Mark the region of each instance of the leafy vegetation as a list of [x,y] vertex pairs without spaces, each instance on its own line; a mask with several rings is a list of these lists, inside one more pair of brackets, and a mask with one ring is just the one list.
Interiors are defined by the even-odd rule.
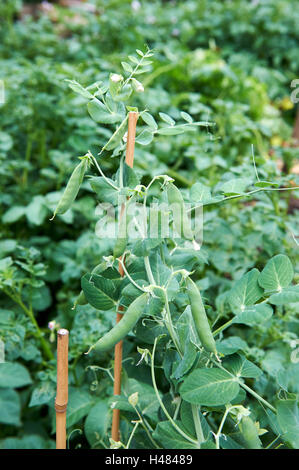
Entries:
[[[298,335],[298,221],[296,206],[299,182],[295,166],[298,150],[293,144],[294,105],[290,99],[290,84],[298,71],[297,32],[298,15],[294,1],[232,2],[178,1],[165,2],[95,1],[67,8],[53,3],[31,11],[38,16],[24,15],[25,2],[9,0],[0,6],[0,77],[4,82],[5,100],[1,105],[0,142],[1,175],[0,302],[1,344],[5,361],[0,364],[0,447],[5,448],[55,448],[54,400],[56,383],[55,334],[59,326],[70,329],[70,362],[68,420],[69,447],[120,448],[298,448]],[[107,220],[100,203],[116,205],[121,201],[129,207],[137,202],[147,209],[140,216],[145,228],[151,219],[150,203],[156,203],[157,236],[145,231],[139,238],[99,236]],[[122,396],[113,396],[113,335],[107,336],[110,343],[104,351],[92,347],[114,327],[116,307],[120,304],[126,309],[141,296],[145,308],[126,325],[131,329],[124,342]],[[137,130],[134,171],[123,163],[128,111],[139,111]],[[171,233],[163,236],[164,203],[177,202],[184,227],[193,222],[182,235],[174,217]],[[109,441],[112,408],[121,409],[121,442]],[[203,213],[203,235],[194,232],[198,207]],[[126,252],[125,278],[120,277],[118,257]],[[117,232],[117,221],[108,221],[109,229]]]

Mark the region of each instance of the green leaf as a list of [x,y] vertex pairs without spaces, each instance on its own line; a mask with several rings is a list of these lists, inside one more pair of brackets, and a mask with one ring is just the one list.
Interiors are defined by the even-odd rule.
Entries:
[[92,118],[95,122],[107,124],[113,124],[122,121],[123,117],[122,108],[118,108],[117,111],[109,111],[107,107],[98,99],[94,98],[92,101],[88,102],[87,107],[89,113]]
[[147,129],[144,129],[136,138],[136,143],[137,143],[141,145],[148,145],[152,142],[153,138],[153,132]]
[[20,401],[18,393],[14,390],[9,388],[0,389],[0,423],[17,426],[20,426],[20,414],[21,408]]
[[22,365],[16,362],[5,362],[0,364],[0,388],[15,388],[22,387],[31,383],[31,378],[26,368]]
[[299,413],[298,402],[295,400],[285,400],[283,401],[279,401],[277,405],[277,412],[278,422],[283,432],[283,440],[291,445],[295,449],[299,449]]
[[79,94],[85,98],[89,99],[93,99],[93,95],[86,89],[76,81],[74,80],[70,80],[66,79],[65,81],[67,81],[69,85],[69,86],[75,93]]
[[106,401],[99,401],[96,405],[91,408],[85,421],[84,428],[84,432],[87,439],[91,447],[96,447],[96,444],[99,444],[99,441],[104,439],[107,435],[108,430],[110,423],[110,409]]
[[143,120],[148,126],[154,130],[157,130],[158,126],[155,120],[152,115],[147,112],[143,112],[141,115],[141,116]]
[[[180,417],[183,424],[188,433],[194,437],[196,437],[196,432],[194,424],[194,421],[191,404],[186,402],[187,401],[182,400],[181,406],[180,409]],[[207,441],[210,436],[211,431],[210,427],[201,412],[197,409],[197,413],[198,413],[205,441]]]
[[257,269],[253,269],[236,282],[230,292],[229,292],[227,297],[232,310],[236,314],[237,314],[245,310],[246,306],[251,306],[262,297],[263,292],[258,283],[258,279],[260,274]]
[[4,213],[2,217],[2,220],[4,224],[8,224],[13,223],[20,219],[20,218],[26,214],[26,207],[18,206],[13,206]]
[[27,206],[26,211],[26,216],[28,221],[35,225],[41,225],[44,221],[47,216],[48,212],[48,210],[45,204],[45,198],[41,196],[35,196],[30,204]]
[[256,305],[248,306],[242,311],[238,314],[237,314],[233,320],[233,323],[246,324],[244,325],[252,326],[262,324],[269,320],[273,316],[273,311],[270,305],[261,303]]
[[259,277],[259,284],[267,291],[281,291],[285,287],[289,285],[293,279],[294,273],[293,267],[291,262],[287,256],[282,254],[278,254],[269,260],[261,273]]
[[131,65],[126,62],[121,62],[121,64],[123,68],[126,72],[131,73],[133,72],[133,69]]
[[161,112],[160,111],[159,115],[162,120],[171,126],[174,126],[175,124],[175,120],[170,116],[165,113]]
[[223,366],[227,369],[237,377],[254,378],[258,378],[262,374],[262,370],[253,363],[245,358],[237,354],[235,354],[228,357],[223,360]]
[[55,385],[54,383],[49,381],[44,381],[46,382],[43,382],[33,390],[30,401],[28,406],[30,407],[37,406],[49,403],[55,396],[56,391],[55,389]]
[[164,135],[175,135],[182,134],[184,133],[186,129],[178,126],[174,127],[174,126],[172,127],[164,127],[157,130],[157,134]]
[[9,437],[4,439],[0,441],[0,448],[3,449],[55,449],[55,442],[52,440],[47,440],[40,436],[41,435],[33,434],[31,435],[26,435],[20,438],[14,437]]
[[259,181],[254,184],[257,187],[279,187],[279,183],[266,181]]
[[[90,185],[93,190],[97,195],[100,201],[103,202],[108,202],[114,205],[117,205],[118,201],[118,199],[119,191],[111,186],[106,180],[106,178],[102,177],[90,177],[89,180]],[[115,183],[110,179],[108,179],[111,183],[115,185]]]
[[[198,449],[198,445],[194,444],[186,439],[177,431],[176,431],[171,423],[167,421],[163,421],[158,424],[153,434],[153,438],[158,441],[162,445],[164,449]],[[181,421],[175,421],[177,425],[181,428],[183,427]]]
[[269,302],[274,305],[285,305],[287,304],[299,302],[299,283],[298,285],[290,286],[285,288],[281,290],[281,292],[271,295],[269,299]]
[[217,349],[218,352],[223,354],[226,355],[232,354],[240,350],[245,351],[248,347],[246,342],[240,338],[232,336],[228,338],[221,341],[217,341],[216,343]]
[[251,179],[247,178],[236,178],[222,184],[219,189],[224,193],[227,195],[232,195],[243,194],[244,190],[252,183]]
[[73,425],[80,421],[83,417],[87,415],[94,404],[94,398],[85,390],[80,389],[76,389],[70,386],[69,393],[69,399],[67,409],[67,428],[69,428]]
[[137,175],[135,171],[129,166],[125,163],[124,162],[123,173],[123,182],[124,186],[129,188],[133,189],[140,183],[140,179]]
[[193,122],[193,119],[188,113],[184,112],[179,113],[181,114],[181,116],[186,122],[191,123]]
[[193,185],[192,186],[190,190],[190,199],[196,203],[198,203],[206,201],[211,199],[211,195],[210,188],[198,182]]
[[217,406],[229,403],[239,392],[239,385],[235,377],[232,377],[229,373],[219,369],[214,368],[206,369],[195,369],[186,379],[180,389],[180,392],[183,399],[190,403],[200,405],[213,406]]
[[81,286],[85,296],[90,305],[97,309],[102,310],[108,310],[116,305],[115,297],[116,299],[116,289],[114,284],[112,280],[104,278],[103,276],[92,274],[87,273],[82,277],[81,282]]

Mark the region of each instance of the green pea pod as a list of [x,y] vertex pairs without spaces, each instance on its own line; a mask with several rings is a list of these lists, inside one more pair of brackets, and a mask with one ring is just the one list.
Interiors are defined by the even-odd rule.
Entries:
[[85,172],[87,168],[87,159],[84,159],[77,165],[72,174],[70,178],[62,196],[56,208],[53,217],[49,220],[53,220],[56,214],[63,214],[70,208],[76,197],[79,191],[82,182],[84,177]]
[[217,353],[215,340],[211,331],[207,316],[205,310],[202,300],[200,292],[197,287],[195,283],[189,278],[187,278],[187,290],[191,308],[192,315],[196,328],[199,338],[203,346],[206,350],[210,352]]
[[244,416],[241,421],[239,425],[240,430],[242,434],[242,436],[245,442],[246,448],[253,449],[262,449],[262,448],[261,442],[258,435],[258,431],[254,423],[250,417],[246,416]]
[[100,352],[108,350],[112,348],[127,335],[132,328],[133,328],[144,311],[147,303],[149,294],[145,293],[137,297],[129,307],[126,312],[118,323],[96,343],[90,348],[87,354],[93,349]]
[[102,150],[112,150],[118,146],[126,131],[127,128],[128,114],[116,130],[109,140],[105,145]]
[[167,195],[169,204],[173,206],[173,220],[174,226],[176,230],[180,236],[190,240],[193,240],[194,237],[192,232],[190,219],[188,217],[185,206],[183,198],[180,191],[174,184],[170,183],[167,187]]

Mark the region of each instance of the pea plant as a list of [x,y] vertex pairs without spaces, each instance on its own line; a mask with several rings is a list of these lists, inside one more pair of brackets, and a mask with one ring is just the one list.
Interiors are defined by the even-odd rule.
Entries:
[[[204,210],[213,217],[212,207],[235,201],[249,201],[269,193],[274,209],[279,192],[299,189],[294,185],[260,179],[253,152],[253,175],[247,178],[233,178],[211,188],[199,182],[192,185],[189,192],[180,190],[169,175],[156,173],[151,179],[129,167],[124,160],[129,112],[139,113],[136,142],[136,162],[140,146],[147,146],[160,136],[173,136],[193,132],[213,130],[213,122],[194,120],[190,114],[181,111],[179,121],[160,111],[158,123],[147,108],[140,109],[141,97],[145,90],[138,76],[146,73],[151,64],[153,51],[148,49],[127,57],[129,62],[122,62],[123,73],[111,73],[107,79],[84,87],[74,80],[68,81],[72,90],[86,100],[88,112],[92,119],[107,130],[108,139],[96,156],[88,149],[73,172],[51,220],[64,214],[71,206],[77,196],[83,181],[87,181],[97,200],[95,232],[99,238],[113,240],[113,249],[97,261],[93,269],[83,275],[74,308],[88,304],[97,309],[99,317],[111,311],[111,329],[90,346],[85,355],[95,364],[87,366],[95,374],[107,375],[112,379],[111,368],[101,367],[119,341],[124,340],[122,395],[101,397],[86,421],[86,432],[92,447],[139,448],[142,444],[148,448],[201,449],[237,449],[241,448],[258,449],[285,446],[298,448],[298,410],[296,385],[290,386],[294,369],[280,378],[280,394],[267,378],[267,372],[255,364],[256,352],[267,348],[264,338],[268,327],[276,330],[276,341],[297,342],[296,334],[280,337],[278,331],[283,323],[298,323],[293,306],[299,299],[299,287],[294,282],[293,264],[285,253],[277,253],[262,265],[254,266],[225,288],[212,304],[202,294],[202,270],[209,263],[205,249]],[[109,440],[112,409],[121,409],[120,441]],[[105,159],[117,159],[120,163],[115,174],[106,175],[103,170]],[[260,332],[256,351],[248,346],[245,339],[256,330]],[[125,314],[116,325],[114,313],[121,305]],[[120,275],[120,265],[125,276]]]

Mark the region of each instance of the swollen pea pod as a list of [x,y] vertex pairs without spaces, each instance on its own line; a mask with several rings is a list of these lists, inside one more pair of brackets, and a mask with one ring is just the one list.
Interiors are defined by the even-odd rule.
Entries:
[[199,338],[204,348],[208,351],[217,354],[216,345],[208,320],[202,300],[200,292],[197,287],[195,283],[189,278],[187,278],[187,290],[191,308],[192,315]]
[[112,348],[127,335],[132,328],[133,328],[144,311],[145,308],[148,301],[149,293],[145,293],[137,297],[129,307],[119,322],[107,333],[101,338],[93,346],[92,345],[86,355],[93,349],[99,352],[103,352]]
[[242,434],[243,438],[245,442],[246,448],[253,449],[262,449],[261,441],[260,440],[258,436],[258,431],[254,423],[250,417],[246,416],[244,416],[241,421],[239,425],[240,430]]
[[167,195],[169,204],[173,205],[174,209],[173,214],[173,220],[174,226],[179,235],[182,237],[184,236],[186,239],[193,240],[194,236],[191,227],[191,223],[188,217],[185,206],[183,198],[180,191],[174,184],[170,183],[167,187],[166,192],[167,190]]
[[78,193],[86,171],[88,163],[86,158],[77,165],[72,174],[70,178],[62,196],[56,208],[53,217],[49,220],[53,220],[56,214],[63,214],[70,208],[76,197]]

